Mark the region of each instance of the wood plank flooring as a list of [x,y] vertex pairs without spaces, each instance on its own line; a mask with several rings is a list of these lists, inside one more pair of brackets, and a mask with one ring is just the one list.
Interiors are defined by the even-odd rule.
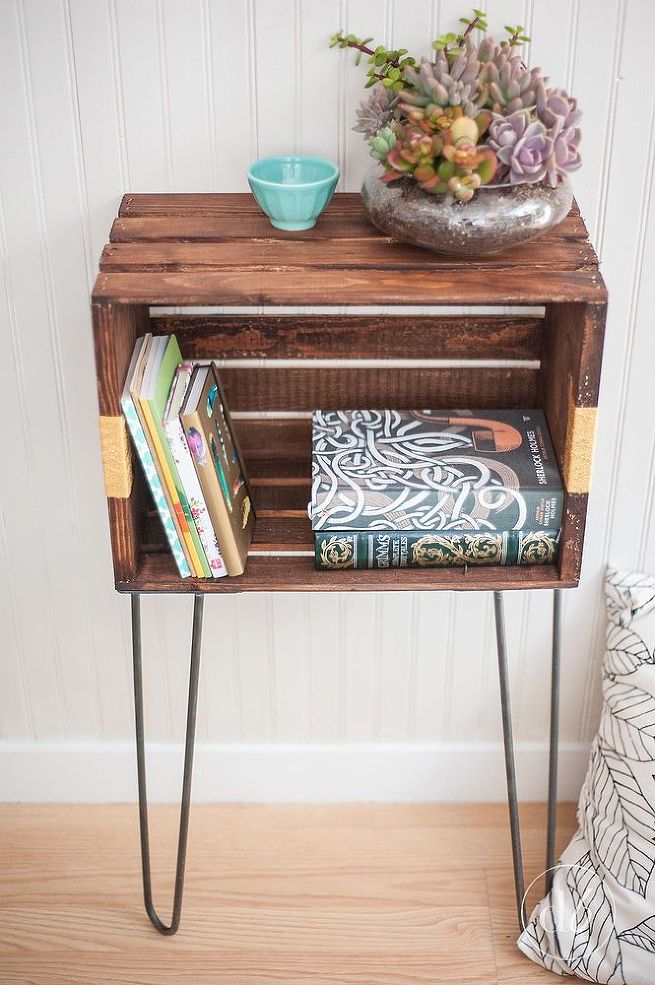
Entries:
[[[156,985],[185,981],[193,985],[255,985],[294,983],[309,985],[415,985],[419,983],[455,983],[459,985],[529,985],[554,981],[553,976],[533,966],[515,947],[516,930],[506,806],[502,805],[343,805],[309,806],[199,805],[192,809],[185,901],[181,930],[175,938],[161,938],[149,924],[142,908],[136,808],[132,805],[72,806],[0,806],[0,983],[6,985]],[[175,807],[159,806],[151,810],[155,901],[166,919],[170,905],[177,819]],[[528,804],[522,811],[528,881],[543,870],[545,806]],[[558,841],[562,847],[576,826],[574,805],[561,805]]]

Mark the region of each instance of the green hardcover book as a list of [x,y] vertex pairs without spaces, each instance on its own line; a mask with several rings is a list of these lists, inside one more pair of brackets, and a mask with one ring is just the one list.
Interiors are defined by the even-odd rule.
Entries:
[[562,519],[563,489],[543,411],[532,409],[466,410],[398,410],[315,411],[313,416],[312,491],[310,510],[313,531],[406,530],[465,532],[491,532],[559,529]]
[[491,565],[518,565],[551,564],[557,560],[559,541],[559,530],[505,531],[486,532],[444,531],[438,532],[389,530],[320,532],[315,534],[315,557],[316,567],[323,570],[445,567]]
[[185,538],[195,573],[199,577],[212,577],[212,573],[199,537],[186,494],[170,449],[163,423],[168,398],[178,365],[183,361],[175,335],[170,335],[157,373],[146,392],[141,394],[140,401],[146,415],[148,425],[154,429],[160,452],[164,458],[162,465],[168,472],[178,498],[186,523]]

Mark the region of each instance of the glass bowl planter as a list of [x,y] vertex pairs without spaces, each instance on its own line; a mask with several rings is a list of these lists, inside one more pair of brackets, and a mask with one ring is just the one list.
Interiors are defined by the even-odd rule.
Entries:
[[470,202],[460,203],[449,195],[435,195],[422,191],[411,178],[402,178],[390,184],[380,181],[381,170],[376,164],[365,175],[361,193],[365,210],[371,222],[395,241],[409,243],[426,248],[437,253],[454,256],[472,256],[496,253],[536,238],[563,220],[569,212],[572,201],[572,188],[569,179],[561,180],[554,189],[548,184],[490,185],[480,188]]

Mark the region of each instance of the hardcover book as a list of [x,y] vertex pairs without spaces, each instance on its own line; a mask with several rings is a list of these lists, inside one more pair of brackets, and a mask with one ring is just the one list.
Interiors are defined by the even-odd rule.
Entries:
[[183,362],[178,366],[163,418],[163,424],[170,450],[183,486],[192,516],[213,577],[217,578],[226,576],[227,572],[209,514],[179,415],[195,366],[193,362]]
[[560,530],[484,532],[447,532],[431,533],[420,531],[368,531],[315,533],[315,562],[318,569],[411,568],[498,565],[552,564],[557,560]]
[[383,410],[317,411],[313,413],[311,522],[314,533],[367,531],[486,532],[556,530],[562,525],[563,489],[543,411],[537,410]]
[[249,486],[218,376],[213,365],[196,366],[180,414],[181,421],[212,522],[229,575],[233,576],[243,574],[255,518]]

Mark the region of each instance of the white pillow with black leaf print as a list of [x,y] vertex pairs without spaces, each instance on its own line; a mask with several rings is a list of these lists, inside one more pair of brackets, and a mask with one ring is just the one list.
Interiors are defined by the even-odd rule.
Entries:
[[606,577],[607,645],[602,668],[603,704],[600,726],[592,747],[589,765],[578,806],[579,829],[558,862],[550,893],[536,906],[517,945],[529,958],[560,975],[575,975],[584,980],[615,985],[655,985],[655,715],[655,577],[609,570]]

